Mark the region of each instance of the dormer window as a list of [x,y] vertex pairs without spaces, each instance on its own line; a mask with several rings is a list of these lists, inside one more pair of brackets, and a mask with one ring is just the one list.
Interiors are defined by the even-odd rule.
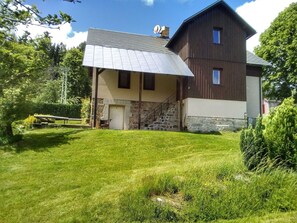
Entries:
[[213,28],[213,43],[216,44],[221,44],[221,37],[222,29],[220,28]]

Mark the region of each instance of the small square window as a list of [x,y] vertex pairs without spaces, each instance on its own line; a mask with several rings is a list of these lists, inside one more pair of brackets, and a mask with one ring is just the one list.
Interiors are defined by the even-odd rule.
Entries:
[[155,90],[155,75],[153,74],[144,74],[144,78],[143,87],[144,90]]
[[213,81],[213,84],[216,85],[220,85],[221,81],[220,82],[221,74],[221,69],[213,69],[213,79],[212,77]]
[[130,89],[130,71],[119,71],[118,80],[118,88],[123,88]]
[[222,29],[220,28],[214,28],[213,31],[213,43],[217,44],[221,44],[221,35]]

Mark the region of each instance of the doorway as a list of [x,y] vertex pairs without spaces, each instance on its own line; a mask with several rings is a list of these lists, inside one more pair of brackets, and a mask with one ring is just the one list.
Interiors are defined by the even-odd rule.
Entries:
[[124,128],[124,106],[111,105],[109,108],[109,118],[110,122],[109,123],[109,127],[110,129],[123,130]]

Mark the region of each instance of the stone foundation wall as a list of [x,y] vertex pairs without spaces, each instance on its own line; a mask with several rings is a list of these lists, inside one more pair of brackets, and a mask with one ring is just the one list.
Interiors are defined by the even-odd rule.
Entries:
[[238,119],[214,117],[205,117],[191,116],[187,116],[185,122],[185,128],[190,132],[216,132],[224,130],[229,131],[234,131],[242,129],[244,127],[246,127],[247,123],[248,122],[244,119]]
[[[129,129],[138,129],[138,108],[139,102],[137,101],[131,101],[130,117],[129,120]],[[141,120],[143,120],[146,114],[151,111],[151,109],[156,107],[159,103],[151,102],[141,102]]]
[[157,120],[152,123],[147,126],[149,127],[144,127],[144,129],[151,130],[173,131],[179,131],[178,124],[178,112],[177,103],[173,104],[170,104],[168,110],[161,115],[160,116]]

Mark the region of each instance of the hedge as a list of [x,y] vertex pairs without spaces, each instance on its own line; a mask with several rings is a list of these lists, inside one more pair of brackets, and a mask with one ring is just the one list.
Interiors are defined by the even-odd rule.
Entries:
[[67,117],[72,118],[80,118],[81,114],[81,105],[73,104],[68,104],[50,103],[32,103],[30,106],[29,110],[27,115],[32,114],[30,115],[37,114],[43,114],[50,115]]

